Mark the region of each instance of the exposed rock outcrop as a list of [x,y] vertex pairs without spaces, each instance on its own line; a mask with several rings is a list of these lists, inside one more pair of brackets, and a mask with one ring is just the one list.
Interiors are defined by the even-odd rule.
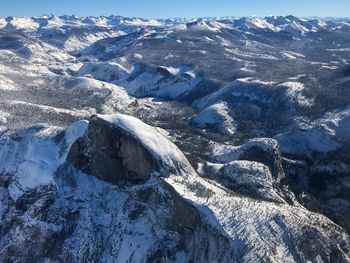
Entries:
[[195,172],[186,158],[178,148],[160,133],[153,128],[133,117],[120,114],[108,116],[102,115],[92,117],[88,127],[84,135],[74,143],[68,156],[68,160],[79,169],[88,174],[94,175],[101,179],[114,183],[134,183],[147,181],[154,173],[158,175],[166,176],[170,173],[178,173],[182,171],[189,173]]
[[250,196],[254,198],[270,201],[279,202],[284,202],[283,198],[276,192],[278,192],[274,187],[274,181],[268,167],[261,163],[250,161],[234,161],[224,164],[218,164],[208,163],[200,164],[199,173],[203,173],[209,178],[219,182],[227,188],[239,194],[242,194]]
[[268,138],[257,138],[246,141],[246,143],[238,147],[226,145],[213,145],[213,160],[219,162],[223,163],[229,162],[235,160],[243,160],[257,162],[261,163],[267,166],[272,174],[275,181],[279,182],[285,177],[282,162],[281,154],[279,148],[278,142],[276,140]]
[[88,128],[83,137],[79,139],[74,143],[68,156],[68,160],[79,169],[88,174],[94,175],[103,180],[115,183],[128,182],[132,183],[141,182],[148,180],[153,172],[160,172],[160,167],[158,162],[146,148],[126,131],[98,117],[94,117],[90,120]]

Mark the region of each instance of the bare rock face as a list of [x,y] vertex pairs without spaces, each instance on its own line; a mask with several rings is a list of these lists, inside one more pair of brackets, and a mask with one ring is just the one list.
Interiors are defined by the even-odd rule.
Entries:
[[120,183],[139,183],[148,180],[153,172],[160,172],[159,163],[145,147],[126,131],[117,126],[107,122],[99,117],[94,117],[90,120],[88,128],[83,137],[79,139],[74,143],[68,156],[68,160],[77,168],[88,174],[94,175],[101,179],[115,184]]

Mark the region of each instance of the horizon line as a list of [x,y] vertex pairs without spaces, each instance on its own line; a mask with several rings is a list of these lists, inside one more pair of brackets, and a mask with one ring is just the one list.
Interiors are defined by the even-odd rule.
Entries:
[[313,18],[330,19],[334,18],[341,19],[350,19],[350,16],[321,16],[315,15],[299,16],[291,14],[285,15],[272,14],[260,16],[258,15],[249,15],[237,16],[233,15],[213,16],[198,16],[188,17],[190,16],[182,17],[167,17],[149,18],[138,16],[126,16],[113,14],[107,15],[89,15],[83,16],[72,14],[66,14],[58,15],[50,13],[51,14],[45,14],[45,13],[41,15],[15,16],[10,15],[5,17],[0,15],[0,19],[15,18],[40,18],[52,16],[55,17],[63,17],[65,16],[79,18],[86,18],[90,17],[95,18],[99,18],[106,17],[104,18],[115,17],[119,17],[133,19],[154,20],[177,19],[209,19],[232,18],[263,18],[275,16],[280,17],[285,17],[292,16],[298,18],[312,19]]

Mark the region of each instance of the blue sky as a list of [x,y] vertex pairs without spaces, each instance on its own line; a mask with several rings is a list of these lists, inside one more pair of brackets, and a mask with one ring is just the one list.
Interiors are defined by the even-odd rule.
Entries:
[[350,0],[123,0],[125,1],[117,0],[0,0],[0,17],[15,16],[37,16],[43,14],[53,14],[57,15],[68,14],[74,14],[80,16],[94,15],[95,16],[112,14],[133,17],[157,18],[164,17],[192,17],[215,16],[247,16],[251,15],[264,16],[271,14],[283,15],[310,16],[350,16]]

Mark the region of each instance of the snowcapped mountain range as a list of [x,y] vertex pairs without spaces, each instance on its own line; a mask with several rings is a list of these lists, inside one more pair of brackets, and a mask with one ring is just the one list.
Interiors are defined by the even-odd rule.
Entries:
[[299,18],[292,16],[245,17],[241,18],[162,19],[152,20],[116,16],[102,17],[51,16],[0,18],[0,262],[350,262],[350,143],[350,18]]

